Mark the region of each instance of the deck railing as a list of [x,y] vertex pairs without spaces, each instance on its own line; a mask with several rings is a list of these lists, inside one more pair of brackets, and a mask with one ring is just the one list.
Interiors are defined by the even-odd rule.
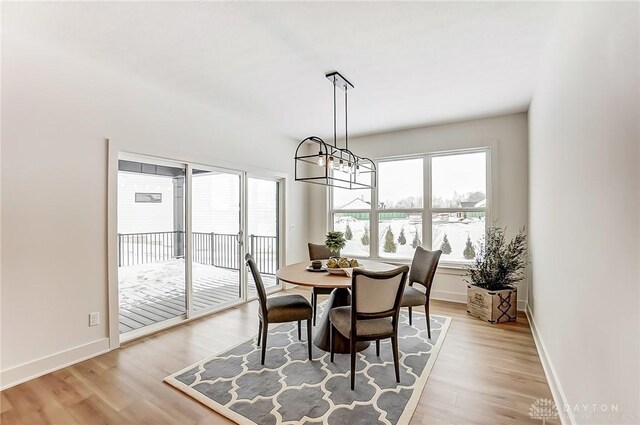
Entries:
[[119,267],[167,261],[176,258],[182,258],[181,254],[177,249],[183,239],[181,239],[181,232],[174,231],[168,232],[158,232],[136,233],[118,234],[118,263]]
[[[168,261],[175,258],[184,258],[184,231],[171,231],[169,232],[154,232],[118,234],[118,266],[122,267]],[[193,232],[193,246],[192,257],[194,262],[201,264],[223,268],[239,270],[241,263],[240,254],[237,234],[226,234]],[[249,252],[253,255],[261,273],[274,275],[278,266],[278,245],[276,236],[249,235]]]

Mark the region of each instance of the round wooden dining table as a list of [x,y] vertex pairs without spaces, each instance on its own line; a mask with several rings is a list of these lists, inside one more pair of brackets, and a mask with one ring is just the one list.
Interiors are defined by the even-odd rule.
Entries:
[[[314,340],[314,345],[325,351],[330,351],[330,334],[329,311],[335,307],[347,306],[351,304],[351,297],[349,289],[351,285],[351,276],[331,274],[325,271],[321,272],[309,271],[305,269],[310,266],[310,262],[302,262],[282,267],[276,271],[276,276],[281,280],[293,284],[306,287],[334,288],[325,306],[323,315],[316,329]],[[374,271],[387,271],[398,267],[390,264],[365,260],[358,260],[365,270]],[[338,353],[349,353],[349,340],[337,332],[333,350]],[[361,351],[369,346],[370,342],[359,342],[356,350]],[[322,262],[324,267],[327,262]]]

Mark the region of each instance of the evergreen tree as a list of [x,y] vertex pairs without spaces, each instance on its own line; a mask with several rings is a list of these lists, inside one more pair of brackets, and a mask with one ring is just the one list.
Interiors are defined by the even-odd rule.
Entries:
[[352,240],[353,236],[353,234],[349,224],[347,224],[344,234],[345,239],[348,240]]
[[401,245],[405,245],[407,241],[406,240],[404,229],[405,228],[401,228],[401,230],[400,234],[398,238],[398,243]]
[[384,246],[383,248],[384,252],[391,253],[395,253],[397,248],[397,246],[394,240],[394,235],[390,227],[388,227],[385,237],[385,241]]
[[475,249],[471,241],[469,236],[468,236],[465,249],[464,250],[463,255],[465,259],[474,259],[476,255]]
[[447,234],[445,233],[443,241],[440,247],[440,251],[441,250],[443,254],[451,254],[452,250],[451,246],[448,240]]
[[361,239],[361,241],[362,245],[367,246],[370,244],[369,234],[368,229],[366,226],[364,229],[364,233]]
[[415,227],[414,238],[412,242],[412,247],[415,249],[419,246],[421,245],[421,241],[418,235],[417,227],[416,229]]

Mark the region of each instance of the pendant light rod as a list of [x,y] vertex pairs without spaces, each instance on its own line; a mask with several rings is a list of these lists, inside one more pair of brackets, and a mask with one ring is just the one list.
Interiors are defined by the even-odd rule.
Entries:
[[336,88],[335,79],[334,77],[333,84],[333,112],[334,124],[333,122],[334,128],[334,147],[338,148],[337,147],[337,124],[336,103]]
[[333,71],[324,75],[333,83],[334,89],[334,106],[334,147],[338,148],[337,147],[337,109],[336,88],[339,88],[345,92],[345,148],[348,149],[348,112],[347,93],[349,88],[353,89],[354,85],[351,83],[343,76],[337,71]]
[[348,149],[348,110],[347,97],[348,90],[346,86],[345,87],[345,149],[349,150]]

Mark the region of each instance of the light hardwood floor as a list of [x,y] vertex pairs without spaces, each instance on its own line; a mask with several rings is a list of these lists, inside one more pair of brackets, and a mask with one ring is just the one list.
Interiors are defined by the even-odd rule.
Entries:
[[[4,391],[0,394],[1,420],[2,425],[21,424],[27,425],[50,424],[182,424],[225,424],[229,421],[163,382],[163,377],[239,342],[257,333],[257,302],[250,303],[131,342],[114,351],[52,373]],[[412,420],[411,424],[542,424],[529,418],[529,406],[538,398],[552,398],[539,360],[526,317],[522,314],[516,323],[490,325],[467,315],[465,305],[432,300],[432,313],[450,316],[454,319]]]

